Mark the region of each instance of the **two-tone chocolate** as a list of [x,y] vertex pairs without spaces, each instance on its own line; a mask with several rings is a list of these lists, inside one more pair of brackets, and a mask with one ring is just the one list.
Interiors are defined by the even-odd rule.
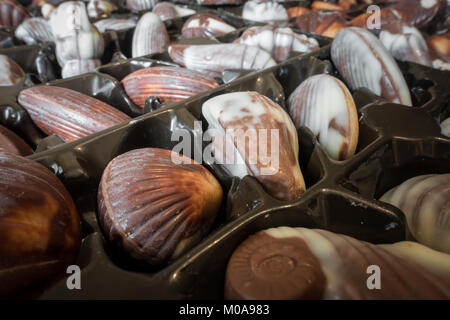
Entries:
[[106,18],[108,19],[103,19],[95,22],[94,25],[98,30],[99,32],[103,33],[108,30],[113,30],[117,31],[130,29],[135,27],[137,23],[134,21],[130,19],[110,18]]
[[162,265],[175,259],[200,240],[208,231],[216,216],[222,200],[222,190],[220,185],[211,173],[202,166],[190,159],[172,151],[154,148],[144,148],[130,151],[115,158],[110,162],[103,173],[98,192],[98,209],[100,223],[108,240],[120,247],[130,256],[136,259],[145,261],[152,265]]
[[113,3],[109,1],[105,0],[89,0],[87,7],[88,16],[91,18],[98,18],[103,16],[107,16],[118,9],[118,7]]
[[7,56],[0,54],[0,86],[12,86],[18,84],[25,76],[25,74],[21,67],[13,60]]
[[14,0],[0,0],[0,27],[13,27],[17,26],[25,20],[31,17],[28,12],[18,1]]
[[349,24],[339,13],[333,12],[311,11],[303,14],[297,17],[295,23],[296,27],[301,31],[306,32],[313,33],[333,38],[337,35],[340,30],[349,26]]
[[158,0],[126,0],[126,6],[130,11],[137,12],[147,10],[151,10],[158,2]]
[[251,0],[246,2],[245,3],[242,12],[242,18],[247,20],[259,22],[274,23],[284,23],[288,21],[289,17],[287,13],[285,8],[280,4],[275,1],[259,0]]
[[29,155],[33,153],[33,151],[29,145],[13,132],[4,126],[0,125],[0,152],[4,152],[11,153],[16,155],[25,156]]
[[214,15],[205,13],[200,13],[192,16],[186,21],[182,28],[182,36],[185,38],[196,38],[217,37],[236,30],[234,27],[228,24],[222,19]]
[[15,33],[15,37],[23,41],[28,45],[34,45],[39,43],[50,42],[54,42],[54,37],[50,25],[46,19],[38,17],[34,17],[24,21],[16,28]]
[[170,2],[164,1],[156,4],[157,5],[153,8],[152,12],[158,15],[162,21],[164,21],[176,18],[187,16],[194,14],[195,14],[195,11],[191,9],[178,6]]
[[75,76],[89,72],[94,71],[97,67],[101,66],[101,61],[98,59],[75,59],[73,60],[68,60],[64,65],[61,72],[62,76],[62,78],[66,78]]
[[168,47],[170,43],[169,37],[165,26],[159,17],[159,16],[152,12],[148,12],[139,19],[133,35],[132,46],[132,56],[137,57],[165,51]]

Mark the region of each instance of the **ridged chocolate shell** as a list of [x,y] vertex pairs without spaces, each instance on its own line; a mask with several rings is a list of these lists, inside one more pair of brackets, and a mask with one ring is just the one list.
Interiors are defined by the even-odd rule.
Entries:
[[388,101],[405,105],[412,106],[411,96],[405,80],[398,66],[393,58],[378,38],[368,31],[357,27],[349,27],[341,30],[332,43],[331,52],[331,56],[334,64],[348,86],[353,89],[364,87],[370,90]]
[[169,37],[165,26],[159,17],[159,16],[151,12],[148,12],[140,18],[133,35],[132,46],[132,56],[137,57],[165,51],[168,47],[170,43]]
[[274,1],[250,0],[245,3],[242,12],[242,18],[251,21],[271,23],[277,23],[289,21],[289,17],[287,13],[285,8],[280,4]]
[[389,191],[380,198],[381,201],[387,202],[400,209],[405,214],[408,227],[412,234],[419,242],[439,251],[450,253],[450,174],[441,174],[437,175],[425,175],[412,178],[406,181]]
[[100,20],[94,23],[94,25],[98,30],[99,32],[103,33],[107,30],[116,30],[114,31],[124,30],[128,29],[133,28],[136,26],[136,22],[132,20],[113,18],[108,18],[106,19]]
[[286,60],[292,52],[307,53],[319,49],[319,45],[316,39],[307,36],[303,34],[297,34],[290,28],[280,28],[273,25],[269,25],[261,27],[252,27],[245,30],[241,37],[235,40],[234,42],[244,44],[250,46],[256,46],[271,54],[272,57],[278,62]]
[[298,153],[299,149],[297,131],[288,114],[277,104],[268,98],[256,92],[235,92],[217,96],[206,101],[202,106],[202,113],[214,135],[213,143],[214,151],[214,159],[216,163],[221,165],[230,175],[242,178],[246,175],[254,176],[272,197],[282,200],[294,200],[305,191],[305,185],[298,161]]
[[409,26],[401,22],[385,25],[379,35],[380,40],[392,55],[395,58],[402,61],[408,61],[413,62],[431,67],[432,63],[428,50],[427,43],[418,29]]
[[178,17],[182,17],[190,15],[195,14],[195,11],[187,8],[177,6],[169,2],[164,1],[159,3],[153,8],[152,12],[158,15],[162,21],[173,19]]
[[39,285],[48,285],[52,279],[65,273],[67,266],[74,263],[81,241],[81,229],[80,220],[73,201],[64,186],[54,174],[37,162],[15,155],[7,153],[0,153],[0,197],[2,205],[0,207],[0,268],[0,296],[11,298]]
[[335,12],[323,12],[311,11],[303,14],[297,17],[295,22],[296,26],[300,31],[318,34],[321,35],[333,38],[337,35],[340,30],[349,26],[349,23],[339,14]]
[[[178,257],[203,237],[213,222],[219,209],[222,199],[222,190],[220,185],[211,173],[203,167],[192,160],[168,150],[153,148],[144,148],[130,151],[117,157],[110,162],[103,173],[98,192],[98,210],[100,223],[107,239],[120,246],[132,257],[140,260],[144,260],[153,265],[159,265],[164,264]],[[183,163],[175,164],[172,157],[176,157]]]
[[441,131],[442,135],[449,137],[450,137],[450,117],[448,118],[442,122],[440,126],[441,126]]
[[118,7],[114,4],[108,1],[104,0],[89,0],[89,2],[87,6],[88,16],[91,18],[97,18],[103,15],[108,15],[117,10],[118,10]]
[[130,10],[134,12],[137,12],[145,10],[151,10],[158,2],[158,0],[126,0],[126,7]]
[[223,20],[213,15],[204,13],[200,13],[192,16],[187,20],[183,26],[182,31],[182,36],[185,38],[199,38],[216,37],[236,30],[233,26],[229,25]]
[[141,69],[130,74],[124,78],[121,82],[127,94],[135,104],[141,107],[145,107],[145,98],[152,96],[158,97],[164,101],[180,101],[217,87],[219,85],[212,79],[206,78],[203,74],[187,69],[179,67],[161,66]]
[[[403,259],[378,246],[346,236],[323,230],[299,228],[279,227],[258,232],[242,243],[232,255],[227,268],[225,290],[225,299],[310,299],[381,300],[416,299],[450,299],[450,282],[424,269],[416,264]],[[367,270],[369,266],[379,266],[381,273],[381,288],[374,290],[369,289],[370,275]]]
[[93,71],[98,67],[101,66],[101,61],[97,59],[86,59],[82,60],[70,60],[65,63],[63,68],[62,69],[62,77],[65,78],[76,76],[82,74]]
[[324,74],[310,77],[301,83],[290,96],[288,100],[289,112],[296,127],[306,126],[315,134],[318,140],[330,157],[336,160],[344,160],[352,156],[355,152],[358,140],[359,130],[357,110],[351,94],[343,83],[338,79],[329,75]]
[[12,86],[17,84],[24,78],[25,74],[21,67],[14,61],[7,56],[0,54],[0,86]]
[[222,71],[227,69],[260,70],[274,66],[276,63],[267,52],[259,48],[238,44],[230,43],[232,44],[193,45],[172,44],[169,48],[169,55],[173,61],[189,69],[201,72],[209,73],[213,76],[221,76]]
[[13,132],[0,124],[0,152],[4,152],[11,153],[16,155],[25,156],[29,155],[33,153],[33,151],[29,145]]
[[37,86],[20,91],[18,99],[19,104],[25,108],[35,124],[45,133],[49,135],[56,134],[65,142],[70,142],[108,128],[122,122],[131,119],[127,115],[107,104],[99,100],[69,89],[53,86]]
[[30,17],[28,12],[20,3],[15,0],[0,0],[0,27],[13,27],[18,26],[21,22]]
[[39,43],[50,42],[54,42],[54,37],[50,25],[46,19],[37,17],[36,17],[25,20],[17,27],[15,31],[15,37],[23,41],[28,45],[34,45]]

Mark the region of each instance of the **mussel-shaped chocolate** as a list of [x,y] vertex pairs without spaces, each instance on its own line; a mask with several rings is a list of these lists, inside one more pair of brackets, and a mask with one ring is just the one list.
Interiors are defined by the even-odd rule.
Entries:
[[54,37],[50,25],[46,19],[37,17],[36,17],[25,20],[17,27],[15,31],[15,37],[23,41],[28,45],[34,45],[39,43],[50,42],[54,42]]
[[206,101],[202,107],[202,113],[209,125],[209,130],[213,137],[212,141],[214,161],[225,169],[230,175],[242,178],[247,175],[254,176],[272,197],[282,200],[293,200],[305,191],[305,185],[298,161],[298,139],[296,129],[289,116],[280,106],[268,98],[256,92],[235,92],[217,96]]
[[73,90],[54,86],[36,86],[21,91],[18,97],[19,104],[25,108],[35,124],[45,133],[49,135],[56,134],[65,142],[73,141],[91,134],[105,129],[130,119],[128,116],[115,108],[101,101]]
[[33,151],[29,145],[13,132],[0,124],[0,152],[5,152],[14,154],[22,156],[32,155]]
[[75,76],[93,71],[98,67],[101,66],[101,61],[97,59],[84,59],[82,60],[70,60],[65,63],[63,68],[62,69],[61,74],[62,72],[62,78],[66,78]]
[[329,75],[324,74],[313,76],[307,79],[300,84],[290,96],[288,100],[289,112],[296,127],[306,126],[312,131],[329,156],[336,160],[344,160],[352,156],[355,152],[358,140],[359,131],[358,118],[355,104],[351,94],[343,83],[338,79]]
[[126,0],[126,7],[130,10],[134,12],[137,12],[145,10],[151,10],[154,6],[155,8],[156,3],[158,3],[158,0]]
[[346,83],[352,89],[364,87],[370,90],[388,101],[409,106],[413,105],[412,104],[410,93],[405,80],[398,66],[393,58],[377,37],[367,30],[355,27],[349,27],[341,30],[332,43],[331,52],[331,56],[334,64]]
[[213,15],[205,13],[200,13],[192,16],[187,20],[183,26],[182,30],[182,34],[184,38],[197,38],[216,37],[236,30],[234,27],[228,24],[223,20]]
[[55,175],[42,165],[26,158],[8,153],[0,153],[0,197],[2,205],[0,207],[0,268],[0,296],[10,298],[27,294],[27,290],[46,285],[66,271],[67,266],[75,263],[76,256],[81,242],[81,229],[80,220],[73,201],[64,186]]
[[448,118],[442,122],[440,126],[441,126],[441,131],[442,135],[449,137],[450,137],[450,117]]
[[406,217],[407,224],[410,231],[417,241],[439,251],[450,253],[450,174],[436,174],[434,175],[425,175],[412,178],[392,189],[382,196],[380,200],[389,203],[403,211]]
[[214,79],[209,79],[202,74],[195,71],[180,67],[162,66],[154,67],[141,69],[130,74],[122,80],[122,84],[127,94],[135,104],[141,107],[145,107],[145,98],[153,96],[158,97],[163,101],[180,101],[217,87],[218,85]]
[[217,214],[222,200],[222,190],[220,184],[209,171],[189,158],[180,155],[168,150],[153,148],[144,148],[130,151],[115,158],[110,162],[103,173],[98,192],[98,208],[100,223],[105,233],[106,238],[119,246],[133,258],[146,261],[152,265],[161,265],[175,259],[196,243],[207,233]]
[[247,20],[259,22],[274,23],[282,23],[288,21],[289,17],[287,13],[285,8],[280,4],[274,1],[258,0],[251,0],[246,2],[243,8],[242,13],[242,18]]
[[0,86],[12,86],[18,83],[24,78],[25,74],[21,67],[14,61],[6,55],[0,54]]
[[177,6],[172,3],[166,1],[158,3],[153,9],[152,12],[158,15],[162,21],[164,21],[180,17],[188,16],[196,13],[194,12],[196,11],[186,8]]
[[419,30],[415,28],[398,21],[384,26],[379,35],[380,40],[392,55],[395,58],[402,61],[409,61],[428,66],[432,64],[427,45],[422,35]]
[[19,25],[23,21],[29,18],[30,16],[28,12],[20,3],[15,0],[0,0],[0,27],[14,27]]
[[297,17],[295,22],[296,26],[300,31],[318,34],[324,36],[334,38],[340,30],[349,26],[349,23],[339,14],[335,12],[310,11],[303,14]]
[[88,16],[91,18],[98,18],[102,16],[107,16],[111,14],[114,11],[118,10],[118,7],[114,4],[108,1],[104,0],[89,0],[89,2],[87,6]]
[[267,25],[262,27],[252,27],[248,29],[237,39],[233,42],[252,46],[256,46],[271,54],[272,57],[278,62],[286,60],[290,56],[291,52],[306,53],[319,49],[319,45],[316,39],[307,36],[303,34],[297,34],[290,28],[282,28],[271,25]]
[[136,22],[132,20],[125,19],[111,18],[106,18],[108,19],[103,19],[95,22],[94,25],[98,30],[99,32],[103,33],[108,30],[113,30],[118,31],[133,28],[136,26]]
[[[307,299],[325,299],[366,300],[381,299],[385,300],[396,299],[450,299],[450,280],[430,272],[416,264],[400,258],[381,247],[343,235],[317,229],[279,227],[258,232],[239,245],[232,255],[227,266],[225,288],[225,299],[269,300],[282,299],[300,300]],[[377,280],[370,282],[369,275],[374,273],[373,266],[377,266],[381,275],[381,284]]]
[[169,47],[169,55],[173,61],[189,69],[198,71],[208,73],[212,76],[216,76],[220,77],[222,72],[227,69],[255,70],[259,70],[274,66],[276,63],[267,52],[257,47],[248,46],[241,44],[230,44],[193,45],[173,44]]
[[170,43],[169,37],[165,25],[158,16],[150,11],[142,16],[138,22],[133,35],[132,46],[132,56],[137,57],[165,51],[168,47]]

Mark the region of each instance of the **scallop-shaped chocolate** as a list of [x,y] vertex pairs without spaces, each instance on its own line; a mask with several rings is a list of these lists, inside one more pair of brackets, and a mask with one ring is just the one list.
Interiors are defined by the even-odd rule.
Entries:
[[141,69],[130,74],[122,80],[122,84],[127,94],[136,105],[144,108],[146,98],[151,96],[158,97],[163,101],[180,101],[217,87],[218,85],[214,79],[209,79],[202,74],[195,71],[180,67],[164,66],[154,67]]
[[200,240],[208,231],[218,212],[222,199],[222,190],[220,185],[213,175],[202,166],[190,159],[168,150],[153,148],[144,148],[130,151],[115,158],[110,162],[103,173],[98,192],[98,206],[99,218],[107,239],[119,246],[130,256],[136,259],[145,261],[152,265],[162,265],[175,259]]
[[0,152],[6,152],[22,156],[32,155],[33,151],[29,145],[13,132],[0,124]]
[[436,174],[434,175],[425,175],[412,178],[392,189],[382,196],[380,200],[389,203],[403,211],[406,217],[407,224],[410,231],[417,241],[439,251],[450,253],[450,174]]
[[25,74],[21,67],[17,63],[7,56],[0,54],[0,86],[12,86],[18,83],[24,78]]
[[34,45],[39,43],[48,42],[53,42],[54,40],[53,34],[50,25],[46,19],[38,17],[34,17],[26,20],[17,27],[15,31],[15,37],[23,41],[28,45]]
[[15,0],[0,0],[0,27],[14,27],[18,25],[23,21],[29,18],[30,16],[28,12],[20,3]]
[[242,18],[247,20],[259,22],[274,23],[280,23],[287,22],[289,18],[285,8],[280,4],[275,1],[259,0],[251,0],[246,2],[243,8],[242,13]]
[[236,30],[234,27],[226,23],[225,21],[218,17],[210,14],[204,13],[200,13],[192,16],[187,20],[183,26],[182,30],[182,34],[184,38],[196,38],[217,37]]
[[315,134],[318,140],[330,157],[336,160],[345,160],[353,155],[356,149],[359,131],[357,111],[352,96],[344,84],[338,79],[329,75],[323,74],[313,76],[307,79],[300,84],[290,96],[288,100],[289,112],[296,127],[306,126]]
[[[226,272],[225,299],[271,300],[278,299],[343,299],[347,300],[400,299],[450,299],[450,280],[425,269],[415,263],[403,259],[378,246],[346,236],[323,230],[299,228],[279,227],[258,232],[240,244],[230,258]],[[379,268],[381,282],[378,287],[376,281],[369,278]]]
[[442,135],[449,137],[450,137],[450,117],[448,118],[442,122],[440,126],[441,126],[441,131]]
[[191,9],[178,6],[177,6],[172,3],[165,1],[164,2],[160,2],[153,8],[152,12],[158,15],[162,21],[164,21],[172,19],[179,17],[189,16],[190,15],[195,14],[195,11]]
[[142,16],[138,22],[133,35],[132,46],[132,56],[137,57],[165,51],[168,47],[170,43],[169,37],[165,25],[158,16],[150,11]]
[[115,108],[101,101],[70,89],[53,86],[36,86],[21,91],[18,97],[19,104],[25,108],[35,124],[45,133],[49,135],[56,134],[65,142],[73,141],[118,124],[131,118]]
[[145,10],[150,10],[160,1],[156,0],[126,0],[126,7],[130,10],[134,12],[137,12]]
[[80,245],[81,233],[80,220],[71,196],[56,176],[41,164],[23,157],[7,153],[0,153],[0,197],[1,201],[0,212],[0,283],[0,296],[9,298],[26,293],[31,288],[48,285],[52,279],[65,273],[67,266],[74,263]]
[[106,18],[108,19],[103,19],[95,22],[94,25],[98,30],[99,32],[103,33],[107,30],[113,30],[118,31],[133,28],[136,26],[136,22],[132,20],[128,19],[110,18]]
[[298,161],[298,153],[299,149],[297,131],[288,114],[277,104],[268,98],[256,92],[235,92],[217,96],[206,101],[202,106],[202,113],[208,124],[209,132],[212,136],[211,148],[214,162],[223,167],[230,175],[242,178],[247,175],[254,176],[271,196],[281,200],[293,200],[305,191],[305,185]]
[[411,106],[412,104],[410,93],[405,80],[398,66],[393,58],[378,38],[368,31],[357,27],[349,27],[341,30],[333,41],[331,49],[331,59],[346,83],[352,89],[364,87],[370,90],[390,102]]

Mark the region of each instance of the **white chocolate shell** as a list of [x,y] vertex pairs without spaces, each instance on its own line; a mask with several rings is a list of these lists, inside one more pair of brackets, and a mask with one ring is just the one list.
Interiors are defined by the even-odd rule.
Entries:
[[50,25],[46,19],[37,17],[28,19],[23,22],[16,28],[15,33],[15,37],[23,41],[28,45],[34,45],[39,43],[50,42],[54,42],[54,37]]
[[106,18],[108,19],[103,19],[95,22],[94,25],[97,28],[99,32],[103,33],[108,30],[112,30],[117,31],[133,28],[136,26],[136,22],[132,20],[125,19],[111,18]]
[[389,191],[380,198],[381,201],[387,202],[403,211],[406,217],[407,224],[410,231],[417,241],[439,251],[450,253],[450,174],[437,174],[433,175],[425,175],[412,178],[406,181]]
[[297,131],[288,114],[277,104],[268,98],[256,92],[235,92],[217,96],[206,101],[202,107],[202,114],[207,121],[214,137],[212,143],[215,162],[221,165],[230,175],[242,178],[246,175],[254,176],[273,197],[282,200],[293,200],[305,191],[305,185],[298,161],[298,142]]
[[191,9],[186,8],[177,6],[172,3],[166,1],[158,3],[153,9],[152,12],[158,15],[162,21],[164,21],[180,17],[188,16],[196,13],[195,12],[195,11]]
[[150,11],[142,16],[138,22],[133,35],[132,46],[132,56],[137,57],[165,51],[168,47],[170,43],[169,37],[165,25],[158,16]]
[[291,95],[288,100],[289,112],[296,127],[306,126],[312,131],[329,156],[336,160],[344,160],[352,156],[356,149],[359,131],[357,111],[352,96],[344,84],[338,79],[329,75],[323,74],[310,77],[301,83]]
[[108,1],[104,0],[89,0],[89,2],[87,6],[88,16],[91,18],[97,18],[103,15],[108,15],[117,10],[118,10],[118,7],[114,4]]
[[228,24],[223,20],[213,15],[205,13],[200,13],[192,16],[187,20],[183,26],[182,30],[182,34],[184,38],[215,37],[237,30],[232,26]]
[[333,41],[331,49],[331,56],[334,64],[348,86],[353,90],[357,88],[364,87],[370,90],[390,102],[411,106],[412,104],[410,93],[404,77],[394,59],[378,38],[368,31],[357,27],[350,27],[341,30]]
[[87,59],[83,60],[70,60],[65,63],[63,68],[62,69],[62,77],[65,78],[76,76],[85,73],[93,71],[98,67],[101,66],[101,61],[97,59]]
[[277,23],[289,21],[289,17],[285,8],[280,4],[274,1],[251,0],[246,2],[243,8],[242,14],[242,18],[251,21],[271,23]]

